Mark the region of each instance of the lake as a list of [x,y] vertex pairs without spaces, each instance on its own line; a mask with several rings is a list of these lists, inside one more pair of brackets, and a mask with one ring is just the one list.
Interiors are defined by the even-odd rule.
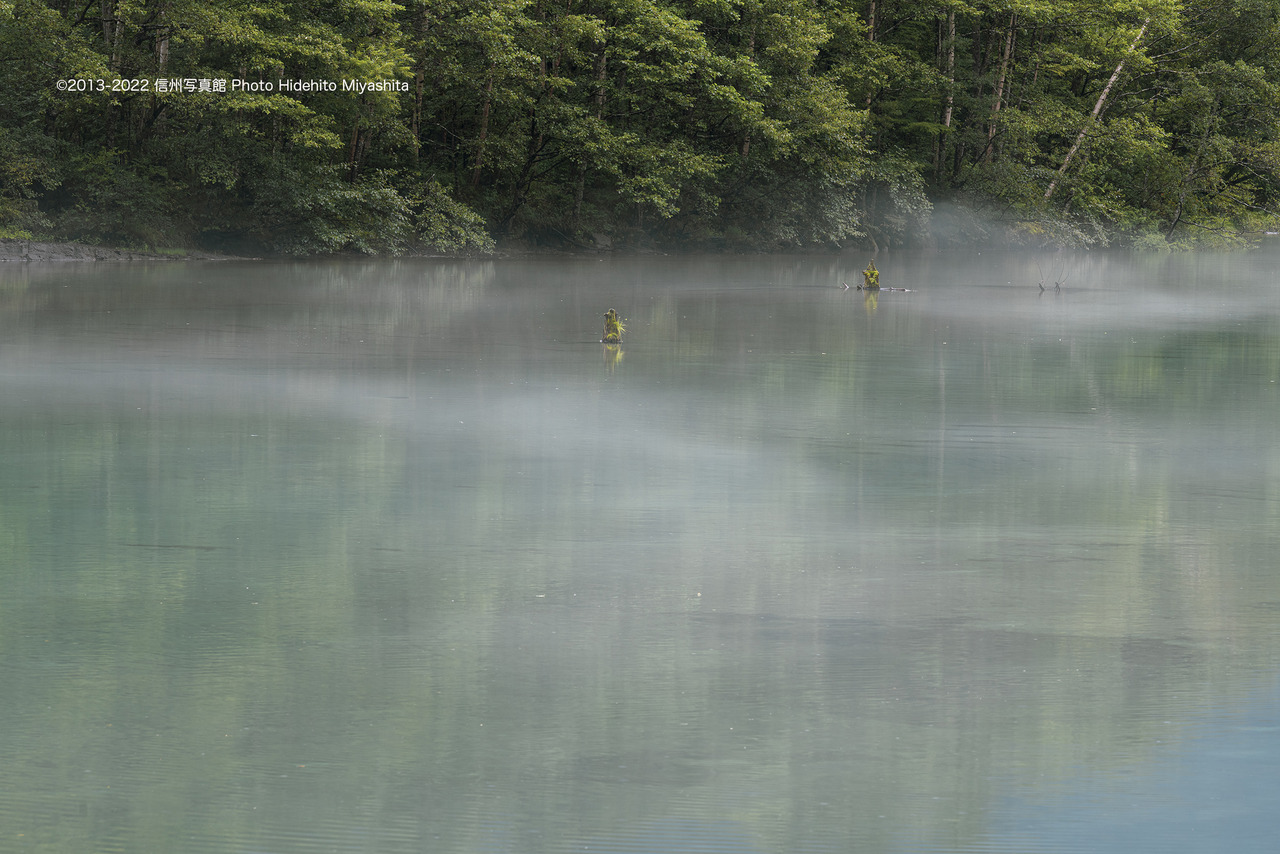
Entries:
[[[911,289],[870,295],[853,290],[867,256],[537,258],[533,259],[2,265],[0,281],[0,852],[711,852],[1256,852],[1274,843],[1280,781],[1280,246],[1234,255],[1005,254],[877,257],[883,285]],[[627,323],[620,347],[599,343],[609,307]]]

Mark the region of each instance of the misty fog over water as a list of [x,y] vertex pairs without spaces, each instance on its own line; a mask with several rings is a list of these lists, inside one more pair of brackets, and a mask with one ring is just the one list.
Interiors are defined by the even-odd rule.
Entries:
[[[0,851],[728,852],[1248,851],[1272,836],[1279,787],[1280,437],[1280,249],[1233,255],[977,254],[968,257],[878,256],[883,293],[853,291],[868,256],[514,258],[494,260],[5,265],[0,275]],[[621,346],[601,345],[602,315],[615,307],[627,323]]]

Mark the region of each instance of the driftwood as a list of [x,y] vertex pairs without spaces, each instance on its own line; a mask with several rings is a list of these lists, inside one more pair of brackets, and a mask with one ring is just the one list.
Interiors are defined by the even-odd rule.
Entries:
[[[863,272],[863,283],[857,286],[856,290],[874,292],[882,291],[901,292],[909,292],[910,289],[902,287],[884,287],[880,285],[879,278],[879,272],[873,262],[869,262],[868,266]],[[847,282],[842,282],[844,290],[851,289]]]

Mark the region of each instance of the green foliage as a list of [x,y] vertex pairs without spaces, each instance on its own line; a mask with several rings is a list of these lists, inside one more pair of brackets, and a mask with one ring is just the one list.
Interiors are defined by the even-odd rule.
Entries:
[[49,223],[39,210],[37,200],[42,191],[56,188],[61,180],[55,155],[57,147],[53,140],[28,128],[10,129],[0,127],[0,237],[30,237],[32,233],[46,229]]
[[[1041,244],[1231,245],[1276,225],[1280,193],[1280,6],[1273,0],[915,0],[870,4],[848,0],[341,0],[331,5],[281,0],[105,0],[91,5],[9,0],[0,12],[0,233],[74,236],[90,240],[182,246],[210,243],[258,251],[309,252],[488,251],[496,240],[527,244],[594,245],[599,234],[620,245],[660,242],[759,248],[866,244],[879,247],[978,231]],[[153,85],[159,80],[335,83],[329,90],[194,91]],[[939,203],[976,205],[992,227],[939,227]],[[61,91],[58,82],[101,80],[107,91]],[[396,81],[396,87],[344,92],[346,81]],[[121,85],[140,79],[154,84],[142,92]]]
[[181,197],[182,188],[167,181],[163,172],[155,168],[142,168],[127,161],[119,152],[100,150],[71,157],[65,168],[65,174],[57,196],[68,201],[58,208],[53,219],[53,233],[56,237],[91,243],[102,243],[136,248],[171,244],[169,233],[185,219]]
[[445,253],[484,253],[492,251],[494,247],[493,240],[485,230],[483,218],[451,197],[444,187],[434,180],[430,180],[420,186],[411,203],[415,214],[415,244],[420,248]]

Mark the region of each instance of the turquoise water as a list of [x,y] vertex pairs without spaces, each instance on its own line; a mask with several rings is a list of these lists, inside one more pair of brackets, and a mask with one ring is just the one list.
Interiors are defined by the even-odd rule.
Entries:
[[[1280,511],[1280,296],[1269,255],[877,258],[883,284],[911,288],[870,298],[837,285],[855,281],[866,258],[647,258],[135,265],[11,265],[0,277],[0,851],[724,852],[1111,851],[1255,850],[1280,789],[1276,749]],[[628,322],[621,348],[600,345],[603,312],[614,306]]]

